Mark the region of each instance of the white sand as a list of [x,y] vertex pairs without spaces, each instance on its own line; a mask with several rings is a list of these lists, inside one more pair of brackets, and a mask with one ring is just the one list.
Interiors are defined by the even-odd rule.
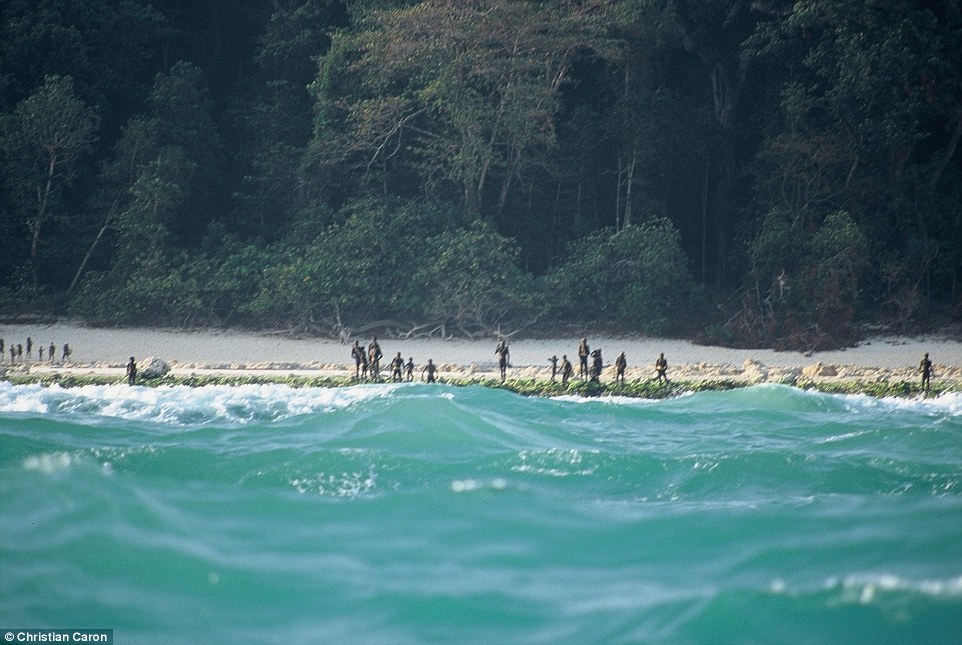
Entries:
[[[37,364],[39,348],[55,343],[59,360],[64,342],[71,344],[73,370],[121,370],[131,355],[140,360],[153,355],[168,362],[177,373],[223,370],[277,369],[290,373],[305,371],[327,372],[353,368],[349,346],[330,339],[296,339],[280,336],[222,331],[175,331],[137,328],[129,329],[88,328],[67,321],[48,325],[0,324],[0,337],[7,343],[0,369],[10,366],[9,343],[25,344],[28,336],[34,341],[32,362],[18,369],[45,370],[51,366]],[[689,377],[736,376],[743,373],[746,360],[755,360],[777,373],[819,364],[837,366],[840,376],[871,378],[874,371],[912,378],[923,354],[927,351],[935,365],[936,377],[962,379],[962,341],[940,337],[901,338],[872,338],[853,348],[805,355],[799,353],[736,349],[696,345],[688,341],[643,337],[629,338],[587,337],[590,347],[603,349],[605,364],[610,366],[619,352],[625,351],[629,365],[628,378],[649,375],[656,356],[663,351],[670,364],[670,374]],[[399,350],[404,358],[413,357],[416,365],[423,365],[429,358],[446,369],[470,373],[489,372],[496,368],[495,339],[480,341],[431,339],[395,340],[380,338],[386,365]],[[577,337],[552,339],[515,339],[510,344],[513,375],[540,376],[547,373],[549,356],[567,354],[577,370]],[[370,337],[356,339],[366,346]]]

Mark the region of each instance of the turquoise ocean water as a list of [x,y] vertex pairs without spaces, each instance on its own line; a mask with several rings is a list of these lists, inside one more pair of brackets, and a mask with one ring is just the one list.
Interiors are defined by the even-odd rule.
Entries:
[[67,389],[0,384],[0,627],[112,627],[116,643],[962,643],[962,395],[917,401],[817,394],[777,385],[690,395],[668,400],[525,398],[500,390],[419,385],[370,385],[330,390],[276,386],[165,388],[98,386]]

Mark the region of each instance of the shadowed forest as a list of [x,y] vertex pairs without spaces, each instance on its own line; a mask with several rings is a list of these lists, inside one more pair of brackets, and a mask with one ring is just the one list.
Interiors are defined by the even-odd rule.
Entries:
[[295,0],[0,0],[0,309],[4,317],[68,315],[92,325],[244,327],[343,337],[373,329],[401,336],[543,332],[592,326],[633,334],[680,335],[726,345],[811,350],[850,344],[870,326],[904,332],[962,318],[962,3],[958,0],[754,0],[361,0],[350,2]]

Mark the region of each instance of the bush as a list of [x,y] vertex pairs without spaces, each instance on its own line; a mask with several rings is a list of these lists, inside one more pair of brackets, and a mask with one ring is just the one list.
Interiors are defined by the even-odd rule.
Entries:
[[553,269],[545,276],[553,313],[576,321],[614,323],[650,334],[659,334],[681,329],[686,325],[691,311],[695,289],[677,231],[668,219],[657,219],[615,233],[610,229],[598,231],[570,245],[566,254],[566,261]]
[[518,314],[528,315],[533,309],[533,279],[518,268],[518,247],[481,223],[470,224],[463,214],[443,205],[406,201],[366,200],[349,205],[341,211],[340,223],[328,227],[306,245],[296,238],[278,247],[274,260],[265,270],[260,290],[246,311],[269,320],[283,320],[295,327],[305,329],[402,317],[459,325],[463,328],[493,326]]
[[871,268],[867,241],[862,231],[846,211],[836,211],[826,216],[820,225],[809,230],[791,226],[784,213],[769,212],[748,246],[751,266],[744,286],[729,309],[734,312],[727,320],[707,330],[709,341],[743,347],[772,347],[779,350],[826,350],[850,343],[856,336],[856,310],[862,295],[862,287]]
[[520,324],[536,317],[543,306],[538,296],[533,278],[518,267],[519,250],[517,244],[493,231],[488,225],[478,222],[469,228],[446,231],[427,240],[411,282],[409,309],[423,312],[429,319],[452,323],[462,328],[488,329],[503,324]]

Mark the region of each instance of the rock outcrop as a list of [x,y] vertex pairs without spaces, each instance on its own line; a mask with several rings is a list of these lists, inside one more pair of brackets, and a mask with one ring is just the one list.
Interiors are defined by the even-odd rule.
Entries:
[[141,378],[146,379],[159,378],[165,376],[171,369],[167,362],[156,357],[148,357],[138,365],[138,373]]

